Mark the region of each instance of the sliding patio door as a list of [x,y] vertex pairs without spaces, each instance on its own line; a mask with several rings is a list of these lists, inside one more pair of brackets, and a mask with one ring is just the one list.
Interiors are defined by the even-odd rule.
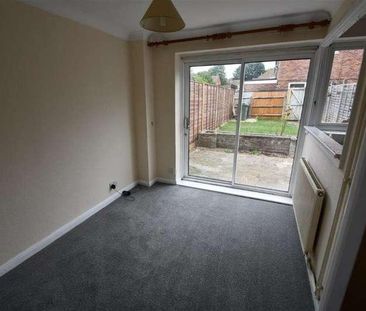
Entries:
[[186,102],[185,114],[186,166],[185,177],[228,186],[271,193],[288,194],[291,181],[299,131],[302,124],[302,117],[307,96],[308,75],[313,51],[303,54],[295,52],[290,59],[284,56],[272,57],[269,51],[261,57],[251,55],[231,63],[227,62],[192,64],[186,66]]
[[[215,64],[203,66],[191,66],[189,70],[189,80],[188,89],[189,105],[185,123],[187,134],[188,172],[188,176],[229,183],[232,182],[234,163],[235,138],[235,124],[236,104],[238,97],[238,93],[240,73],[240,63],[238,64]],[[221,133],[229,127],[231,133],[227,135]],[[232,79],[237,76],[237,80]]]
[[244,69],[243,87],[240,118],[237,118],[238,128],[237,138],[238,142],[235,166],[235,184],[266,190],[288,192],[289,189],[303,108],[308,75],[310,64],[310,59],[301,59],[279,60],[260,61],[246,63]]

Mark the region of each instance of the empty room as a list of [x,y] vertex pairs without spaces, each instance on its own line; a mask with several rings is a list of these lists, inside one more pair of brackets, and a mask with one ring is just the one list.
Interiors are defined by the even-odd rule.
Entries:
[[366,276],[366,0],[1,0],[0,8],[0,310],[175,310],[342,311],[363,310]]

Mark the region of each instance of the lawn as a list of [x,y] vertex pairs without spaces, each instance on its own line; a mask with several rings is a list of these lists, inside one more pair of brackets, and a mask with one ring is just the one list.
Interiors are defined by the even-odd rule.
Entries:
[[[283,120],[269,120],[259,119],[255,122],[241,121],[240,134],[246,134],[250,133],[257,134],[261,134],[280,135],[283,124]],[[286,136],[296,136],[298,131],[298,122],[287,122],[283,135]],[[236,127],[236,120],[231,120],[221,125],[218,132],[231,132],[235,133]]]

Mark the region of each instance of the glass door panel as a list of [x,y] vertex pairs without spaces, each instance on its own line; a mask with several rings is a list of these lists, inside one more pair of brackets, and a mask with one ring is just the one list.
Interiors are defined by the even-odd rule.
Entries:
[[293,59],[291,60],[277,60],[261,62],[246,63],[244,70],[243,92],[240,117],[238,150],[235,175],[235,183],[246,186],[288,192],[297,141],[310,62],[310,59]]
[[363,59],[364,49],[345,49],[334,51],[330,77],[329,79],[328,90],[326,101],[322,116],[321,123],[332,124],[340,124],[347,125],[350,118],[355,94]]
[[186,134],[188,137],[188,176],[197,177],[222,181],[231,183],[233,176],[233,167],[235,144],[237,104],[238,102],[240,79],[240,64],[232,64],[218,65],[214,64],[209,66],[191,66],[189,74],[189,110],[185,115],[189,114],[189,120],[186,120]]

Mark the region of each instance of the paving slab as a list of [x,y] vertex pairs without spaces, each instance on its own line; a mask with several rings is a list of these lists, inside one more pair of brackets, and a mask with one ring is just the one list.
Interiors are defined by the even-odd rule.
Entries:
[[[237,183],[247,185],[285,191],[288,190],[293,161],[292,157],[269,156],[261,154],[239,153],[237,165]],[[231,150],[204,148],[199,147],[190,151],[189,164],[189,175],[212,178],[228,181],[232,180],[232,173],[234,154]]]

